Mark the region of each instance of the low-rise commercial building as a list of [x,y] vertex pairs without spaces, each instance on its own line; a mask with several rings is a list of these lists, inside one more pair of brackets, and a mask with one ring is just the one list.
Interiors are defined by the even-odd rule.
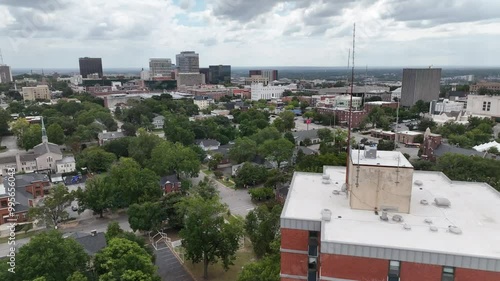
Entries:
[[489,117],[492,118],[500,118],[500,95],[495,96],[487,95],[469,95],[467,99],[467,105],[466,112],[468,115]]
[[441,172],[415,171],[409,161],[398,151],[381,151],[371,148],[364,151],[352,150],[347,171],[345,167],[325,167],[322,174],[296,172],[293,177],[281,216],[281,268],[280,275],[282,281],[300,280],[343,281],[365,280],[440,281],[446,280],[475,281],[500,281],[500,244],[497,239],[500,228],[500,193],[485,183],[452,181]]
[[286,86],[263,86],[265,85],[261,83],[251,84],[251,99],[255,101],[262,100],[278,99],[282,97],[284,91],[288,89]]

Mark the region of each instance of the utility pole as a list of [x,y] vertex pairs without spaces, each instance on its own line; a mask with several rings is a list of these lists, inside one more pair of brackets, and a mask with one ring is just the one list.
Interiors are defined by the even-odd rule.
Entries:
[[352,119],[352,102],[353,96],[354,74],[354,69],[355,65],[354,61],[355,55],[355,24],[354,22],[353,29],[353,44],[352,61],[353,59],[352,66],[351,75],[350,96],[349,108],[348,121],[348,127],[347,148],[347,155],[346,176],[346,184],[347,190],[346,195],[348,195],[349,189],[350,191],[349,179],[349,168],[351,152],[351,145],[350,147],[351,141]]

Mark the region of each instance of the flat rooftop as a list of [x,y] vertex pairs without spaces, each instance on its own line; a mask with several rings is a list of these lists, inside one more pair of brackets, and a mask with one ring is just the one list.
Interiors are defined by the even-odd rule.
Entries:
[[[444,174],[438,172],[414,171],[410,214],[400,214],[403,218],[404,222],[396,222],[391,219],[394,213],[388,212],[389,221],[383,221],[372,211],[351,209],[345,193],[334,195],[333,190],[340,190],[345,181],[345,167],[324,167],[324,174],[330,175],[330,184],[323,183],[322,174],[295,172],[288,194],[287,200],[281,216],[283,218],[312,221],[321,221],[321,210],[328,209],[332,212],[331,221],[322,221],[321,241],[354,245],[421,251],[427,252],[500,259],[500,194],[489,185],[482,183],[450,181]],[[438,197],[444,197],[450,200],[452,206],[444,208],[436,206],[433,200]],[[462,229],[462,234],[454,234],[448,231],[450,224]],[[430,231],[430,225],[437,227],[437,231]],[[404,229],[404,224],[410,225],[411,230]],[[421,204],[421,200],[427,200],[428,205]],[[425,222],[426,219],[432,220],[432,224]]]
[[377,158],[369,158],[365,157],[365,150],[357,150],[353,149],[351,152],[351,160],[354,165],[362,165],[375,166],[398,167],[411,168],[413,167],[409,161],[403,155],[403,154],[398,151],[385,151],[377,150],[376,155],[377,153]]

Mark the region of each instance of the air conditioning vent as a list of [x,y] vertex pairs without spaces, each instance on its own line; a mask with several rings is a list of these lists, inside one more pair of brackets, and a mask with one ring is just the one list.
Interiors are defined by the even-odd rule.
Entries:
[[449,228],[448,228],[451,233],[456,234],[462,234],[462,230],[459,227],[455,226],[449,226]]
[[403,217],[400,215],[393,215],[392,220],[396,222],[401,222],[403,221]]
[[449,199],[440,197],[441,198],[435,198],[435,200],[434,200],[436,205],[440,207],[450,207],[451,205],[451,201],[450,203]]

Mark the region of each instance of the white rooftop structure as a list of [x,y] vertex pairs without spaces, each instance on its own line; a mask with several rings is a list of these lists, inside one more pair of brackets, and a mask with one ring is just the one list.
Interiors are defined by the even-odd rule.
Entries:
[[[500,271],[500,194],[490,186],[484,183],[451,181],[442,172],[414,171],[412,184],[410,214],[403,213],[387,212],[388,221],[381,220],[382,212],[351,209],[348,197],[343,191],[346,174],[345,167],[324,167],[324,174],[299,172],[294,174],[287,198],[281,217],[281,228],[288,228],[321,231],[321,252],[326,253],[396,260],[495,271]],[[440,207],[435,204],[435,198],[449,199],[450,207]],[[383,150],[377,154],[382,154],[379,161],[388,165],[394,165],[394,159],[385,159]],[[396,221],[395,215],[400,215],[403,221]],[[371,161],[363,158],[364,162]]]
[[360,164],[361,165],[375,166],[398,167],[413,167],[409,161],[403,155],[399,153],[395,153],[392,151],[380,151],[380,150],[376,152],[376,158],[371,158],[365,157],[365,150],[354,150],[354,148],[351,152],[351,156],[354,165]]
[[482,152],[487,151],[491,148],[494,147],[496,147],[500,152],[500,143],[496,142],[497,141],[493,141],[491,142],[479,145],[473,147],[474,150]]

